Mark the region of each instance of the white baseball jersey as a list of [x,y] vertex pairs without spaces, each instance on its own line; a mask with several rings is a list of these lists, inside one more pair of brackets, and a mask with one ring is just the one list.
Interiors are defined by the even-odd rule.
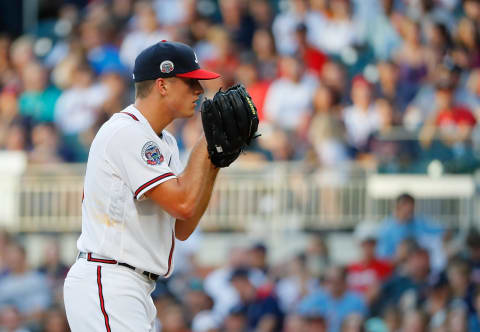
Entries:
[[175,178],[183,169],[179,159],[179,152],[175,138],[164,130],[160,136],[156,134],[140,111],[131,105],[119,113],[115,114],[101,127],[93,141],[90,149],[85,179],[82,209],[82,233],[76,244],[79,250],[107,257],[162,276],[169,276],[173,269],[173,255],[175,239],[175,219],[144,195],[147,191],[164,182]]

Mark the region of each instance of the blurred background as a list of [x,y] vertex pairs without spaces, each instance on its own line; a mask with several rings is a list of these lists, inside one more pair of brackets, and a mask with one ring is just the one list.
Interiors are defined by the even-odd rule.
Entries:
[[[261,136],[233,166],[221,171],[210,206],[198,229],[189,240],[176,244],[174,275],[158,282],[153,298],[158,312],[156,332],[339,332],[370,331],[447,332],[480,331],[480,172],[480,0],[467,0],[21,0],[0,2],[0,262],[0,332],[68,332],[62,298],[63,280],[77,253],[75,243],[80,231],[82,186],[89,147],[97,130],[113,114],[133,102],[132,66],[138,52],[162,39],[186,42],[194,48],[202,67],[221,73],[223,78],[205,82],[205,98],[239,81],[246,86],[259,110]],[[193,118],[175,121],[169,128],[179,143],[182,158],[185,162],[202,128],[198,114]]]

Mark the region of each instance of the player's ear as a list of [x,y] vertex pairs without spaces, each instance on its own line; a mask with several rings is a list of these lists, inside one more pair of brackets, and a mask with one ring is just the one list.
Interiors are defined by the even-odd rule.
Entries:
[[165,79],[163,78],[158,78],[155,82],[155,87],[158,92],[161,96],[165,96],[167,93],[167,83]]

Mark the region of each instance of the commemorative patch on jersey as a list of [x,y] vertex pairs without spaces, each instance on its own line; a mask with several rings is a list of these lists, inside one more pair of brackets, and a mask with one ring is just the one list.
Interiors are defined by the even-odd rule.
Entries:
[[151,141],[149,141],[143,146],[141,154],[142,155],[142,159],[149,165],[158,165],[163,162],[164,158],[162,154],[161,154],[158,146],[155,142]]

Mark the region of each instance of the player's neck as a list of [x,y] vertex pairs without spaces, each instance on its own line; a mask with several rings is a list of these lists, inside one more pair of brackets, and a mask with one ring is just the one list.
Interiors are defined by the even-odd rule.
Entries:
[[166,110],[159,109],[162,107],[156,106],[152,99],[146,98],[142,99],[136,99],[134,105],[147,120],[154,131],[160,136],[163,130],[173,119],[170,119]]

